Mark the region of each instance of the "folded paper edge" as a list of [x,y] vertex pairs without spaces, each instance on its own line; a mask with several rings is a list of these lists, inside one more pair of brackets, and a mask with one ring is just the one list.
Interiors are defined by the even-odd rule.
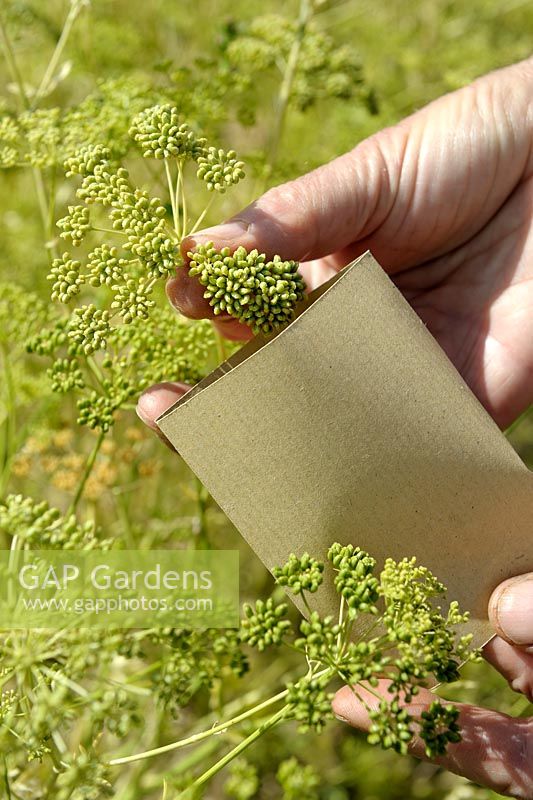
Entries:
[[292,326],[317,302],[324,296],[341,280],[362,261],[370,256],[375,261],[371,252],[367,250],[357,258],[348,264],[325,282],[313,290],[298,307],[295,315],[289,324],[285,326],[270,336],[259,334],[240,348],[233,356],[222,362],[208,375],[196,384],[154,421],[158,426],[179,407],[186,404],[194,397],[203,391],[268,345]]

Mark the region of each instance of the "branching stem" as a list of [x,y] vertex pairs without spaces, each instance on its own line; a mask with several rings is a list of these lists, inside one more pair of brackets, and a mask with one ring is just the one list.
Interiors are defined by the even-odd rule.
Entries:
[[67,511],[66,516],[68,517],[75,512],[83,494],[85,486],[94,466],[97,457],[105,437],[105,433],[101,430],[95,445],[88,458],[79,484],[75,495]]
[[227,721],[214,726],[208,730],[191,736],[185,739],[180,740],[149,751],[111,760],[109,766],[117,766],[148,758],[170,752],[201,741],[213,735],[223,733],[228,729],[244,720],[261,712],[261,711],[282,700],[288,695],[288,689],[283,691],[246,711]]

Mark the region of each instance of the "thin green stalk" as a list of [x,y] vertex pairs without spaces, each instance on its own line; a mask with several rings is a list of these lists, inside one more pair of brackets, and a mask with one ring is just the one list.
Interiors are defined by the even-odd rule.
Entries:
[[223,757],[191,784],[190,789],[195,789],[205,784],[229,763],[243,752],[270,729],[279,723],[287,714],[289,707],[286,705],[261,725],[245,739]]
[[32,106],[35,107],[46,94],[55,72],[71,32],[74,23],[84,5],[83,0],[76,0],[72,3],[64,24],[61,33],[46,69],[40,84],[35,94]]
[[[182,210],[182,217],[181,238],[185,238],[187,234],[188,219],[187,204],[183,170],[183,164],[181,160],[178,160],[178,171]],[[178,194],[176,191],[176,202],[178,202]]]
[[0,487],[2,495],[9,477],[10,466],[13,455],[15,437],[17,424],[16,421],[16,413],[15,392],[11,367],[7,350],[4,344],[0,344],[0,354],[2,367],[3,381],[5,389],[4,398],[5,396],[6,415],[4,426],[4,442],[0,478]]
[[209,201],[196,221],[189,234],[190,235],[194,234],[200,227],[206,216],[210,210],[216,198],[216,194],[215,196],[214,192]]
[[50,219],[55,202],[50,194],[50,201],[47,200],[47,194],[44,181],[42,169],[33,166],[32,172],[39,209],[41,217],[46,250],[50,261],[58,255],[57,245],[51,241],[51,234]]
[[87,364],[90,369],[100,385],[102,385],[104,381],[104,377],[98,365],[92,356],[87,356]]
[[338,622],[339,630],[337,640],[337,648],[342,654],[341,648],[341,644],[344,645],[346,640],[343,641],[344,615],[344,609],[345,599],[343,594],[341,594],[340,606]]
[[187,738],[144,752],[120,758],[114,759],[108,762],[109,766],[118,766],[170,752],[201,741],[213,735],[224,732],[231,727],[254,715],[285,698],[289,691],[285,689],[281,692],[246,711],[227,721],[214,726],[208,730],[193,735]]
[[210,549],[210,544],[209,540],[206,514],[208,498],[207,491],[199,479],[195,475],[196,493],[198,512],[198,528],[196,532],[195,545],[195,549],[200,550],[205,550]]
[[530,405],[517,419],[513,421],[509,427],[505,431],[506,437],[516,430],[520,425],[529,415],[533,409],[533,405]]
[[[4,51],[9,70],[18,89],[18,95],[23,109],[29,110],[31,106],[17,63],[12,45],[2,18],[0,15],[0,33],[4,47]],[[45,238],[47,244],[50,238],[49,234],[50,230],[49,223],[50,214],[49,205],[46,198],[46,191],[44,182],[42,169],[38,167],[33,167],[32,172]],[[57,255],[54,245],[50,248],[47,248],[53,257]]]
[[224,337],[220,333],[216,328],[214,328],[217,350],[218,358],[221,363],[227,359],[227,355]]
[[31,107],[17,63],[14,52],[2,15],[0,15],[0,35],[2,39],[7,65],[14,82],[17,86],[19,99],[24,109],[28,110]]
[[177,207],[177,197],[174,191],[173,181],[168,160],[164,158],[164,163],[168,186],[172,211],[174,227],[176,233],[179,239],[180,237],[180,228],[179,211]]
[[4,760],[4,780],[6,791],[7,800],[12,800],[12,796],[10,788],[9,775],[6,756],[4,755],[3,762]]
[[105,433],[101,431],[98,436],[97,441],[88,459],[82,476],[75,495],[67,511],[67,517],[74,513],[81,498],[87,481],[91,473],[98,454],[105,437]]
[[296,33],[287,61],[276,103],[276,113],[269,150],[267,166],[269,175],[272,172],[277,160],[280,143],[286,121],[288,105],[290,99],[301,50],[313,12],[311,0],[301,0]]
[[115,234],[120,235],[127,238],[127,234],[125,232],[115,229],[103,227],[92,225],[91,228],[95,231],[102,232],[110,234]]

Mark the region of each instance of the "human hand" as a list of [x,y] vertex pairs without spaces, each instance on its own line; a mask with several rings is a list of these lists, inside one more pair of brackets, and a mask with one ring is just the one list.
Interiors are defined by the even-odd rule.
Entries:
[[[460,710],[460,722],[463,738],[461,743],[448,746],[446,756],[433,760],[436,764],[506,796],[529,800],[533,799],[533,718],[513,718],[495,711],[462,704],[455,704]],[[484,649],[484,657],[501,672],[515,691],[523,693],[533,703],[533,573],[504,581],[493,593],[489,607],[491,621],[498,634]],[[333,709],[338,718],[361,730],[367,730],[369,726],[368,714],[349,686],[336,693],[333,703]],[[414,703],[408,705],[409,712],[417,717],[435,697],[429,691],[421,690]],[[415,739],[411,744],[411,754],[426,760],[423,743]],[[371,708],[378,703],[376,696],[358,687],[358,693]],[[381,686],[381,690],[385,692],[387,687]]]
[[[199,242],[212,240],[218,246],[257,248],[267,253],[300,260],[309,287],[313,288],[368,248],[374,253],[495,420],[504,428],[533,400],[533,240],[530,217],[533,204],[533,111],[530,99],[533,76],[533,59],[481,78],[469,87],[439,99],[396,126],[376,134],[345,155],[303,177],[273,189],[227,223],[202,232],[183,242],[184,253]],[[533,720],[513,719],[493,711],[461,705],[462,744],[454,745],[438,763],[496,791],[520,798],[533,798]],[[533,699],[533,574],[502,584],[492,597],[490,615],[499,635],[484,648],[484,656],[508,679],[512,687]],[[214,317],[199,283],[183,269],[168,283],[168,298],[180,311],[191,318]],[[149,425],[186,391],[182,385],[167,383],[147,391],[139,401],[139,414]],[[336,695],[334,709],[352,725],[365,729],[369,719],[348,686]],[[213,321],[221,333],[232,339],[249,339],[250,330],[229,317]],[[422,691],[411,711],[420,713],[432,695]],[[423,757],[423,748],[415,741],[412,753]]]
[[[220,247],[240,245],[304,262],[301,269],[310,287],[318,285],[366,249],[371,249],[498,424],[506,427],[533,399],[533,238],[530,218],[533,204],[533,105],[531,101],[533,58],[484,77],[465,88],[437,100],[399,124],[374,135],[343,156],[294,181],[275,187],[226,223],[200,232],[183,242],[184,254],[197,243],[211,240]],[[181,268],[166,288],[171,303],[190,318],[214,317],[198,281]],[[184,392],[167,384],[149,390],[139,401],[139,415],[155,429],[154,420]],[[228,316],[214,323],[228,339],[249,339],[251,330]]]

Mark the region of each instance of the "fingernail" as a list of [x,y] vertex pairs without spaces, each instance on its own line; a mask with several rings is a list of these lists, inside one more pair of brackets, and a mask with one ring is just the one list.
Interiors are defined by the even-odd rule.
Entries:
[[518,645],[533,645],[533,574],[510,580],[495,599],[494,608],[497,624],[503,636]]
[[140,404],[142,401],[142,396],[141,396],[136,407],[136,411],[137,415],[141,420],[143,423],[151,427],[151,422],[150,418],[146,415],[142,408]]
[[212,239],[217,245],[228,243],[228,244],[235,240],[241,239],[248,230],[248,226],[245,222],[231,221],[199,231],[189,238],[195,243],[199,238],[203,241]]
[[337,720],[343,722],[343,723],[347,723],[349,722],[348,718],[345,717],[339,714],[334,712],[334,715]]

